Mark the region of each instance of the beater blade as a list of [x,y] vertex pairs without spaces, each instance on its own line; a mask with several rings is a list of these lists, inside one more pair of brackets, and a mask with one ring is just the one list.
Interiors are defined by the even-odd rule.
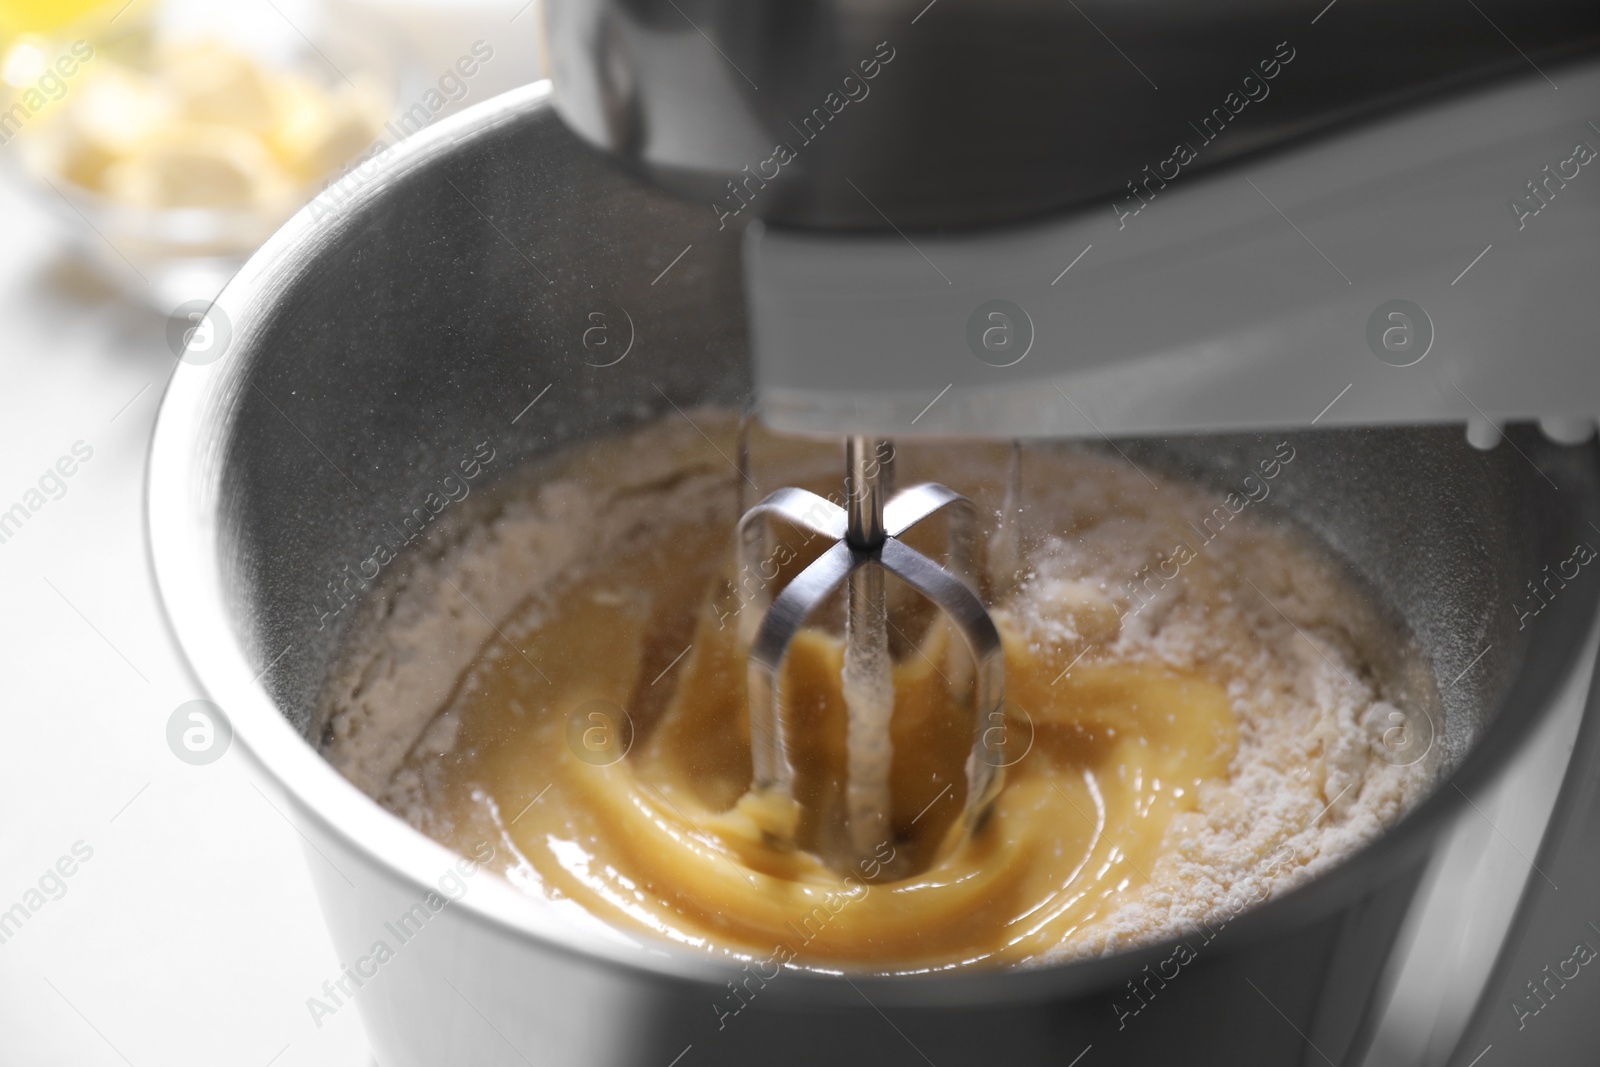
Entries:
[[[892,449],[888,442],[853,436],[846,442],[847,494],[845,509],[807,490],[780,488],[743,515],[738,534],[741,574],[757,573],[771,554],[773,520],[779,519],[835,542],[772,598],[764,583],[749,591],[742,606],[740,632],[747,648],[748,696],[753,771],[751,792],[794,805],[794,774],[785,719],[782,668],[791,642],[817,607],[844,583],[846,590],[847,619],[843,688],[848,710],[848,777],[846,795],[851,847],[861,855],[890,838],[893,689],[884,573],[892,573],[936,605],[963,640],[973,660],[974,736],[964,770],[968,786],[962,824],[970,831],[999,790],[1004,733],[1004,667],[999,634],[976,590],[977,512],[971,501],[941,484],[923,483],[890,495]],[[947,565],[942,566],[899,540],[899,536],[941,511],[949,517]]]

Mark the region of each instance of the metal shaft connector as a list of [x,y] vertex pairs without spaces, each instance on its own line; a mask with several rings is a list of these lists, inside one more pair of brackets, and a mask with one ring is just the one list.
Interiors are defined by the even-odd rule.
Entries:
[[887,538],[884,522],[884,513],[887,467],[892,461],[893,451],[890,443],[857,435],[846,440],[847,495],[846,518],[846,540],[852,549],[860,551],[879,550]]

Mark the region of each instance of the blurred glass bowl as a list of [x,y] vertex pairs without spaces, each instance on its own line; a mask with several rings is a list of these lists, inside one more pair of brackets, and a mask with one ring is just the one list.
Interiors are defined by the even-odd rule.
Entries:
[[63,222],[73,248],[131,298],[166,312],[187,301],[213,298],[256,247],[292,214],[364,155],[384,133],[385,123],[418,73],[380,25],[336,36],[311,25],[312,37],[272,7],[277,22],[203,26],[155,18],[106,35],[97,43],[63,34],[14,40],[0,65],[12,99],[0,99],[0,116],[25,119],[15,131],[14,171],[42,204]]

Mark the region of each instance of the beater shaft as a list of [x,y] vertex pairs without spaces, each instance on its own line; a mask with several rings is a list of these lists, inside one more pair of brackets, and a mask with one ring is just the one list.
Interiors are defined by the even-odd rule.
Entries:
[[[887,601],[883,566],[869,558],[851,570],[847,578],[846,638],[841,686],[847,710],[847,805],[850,838],[858,856],[870,856],[876,847],[888,840],[892,801],[890,781],[893,748],[890,729],[894,710],[894,683],[888,644]],[[891,452],[887,443],[857,436],[847,439],[847,541],[853,554],[875,554],[887,539],[884,523],[884,460]]]

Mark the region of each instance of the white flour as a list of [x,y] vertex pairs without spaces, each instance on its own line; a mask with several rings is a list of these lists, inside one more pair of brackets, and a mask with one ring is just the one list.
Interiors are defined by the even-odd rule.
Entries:
[[[1008,607],[1040,641],[1073,640],[1078,635],[1051,631],[1066,624],[1049,610],[1053,584],[1071,580],[1109,595],[1122,617],[1120,633],[1095,654],[1111,659],[1156,660],[1184,670],[1202,667],[1234,679],[1228,691],[1239,726],[1239,744],[1228,782],[1201,790],[1200,811],[1175,818],[1143,895],[1061,952],[1065,955],[1097,954],[1162,939],[1316,877],[1383,832],[1435,778],[1436,757],[1399,767],[1381,743],[1389,699],[1402,699],[1407,707],[1432,709],[1431,672],[1343,572],[1293,531],[1277,532],[1246,505],[1226,522],[1197,527],[1228,495],[1167,482],[1153,486],[1121,464],[1095,461],[1071,482],[1029,479],[1031,512],[1075,517],[1073,536],[1052,535],[1029,553],[1034,571]],[[1277,477],[1293,478],[1292,462]]]

